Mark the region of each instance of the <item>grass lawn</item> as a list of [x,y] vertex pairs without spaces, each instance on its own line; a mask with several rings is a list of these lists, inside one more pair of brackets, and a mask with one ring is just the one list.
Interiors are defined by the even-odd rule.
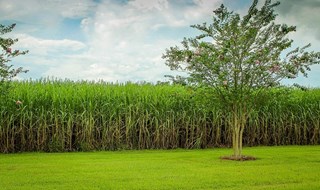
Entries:
[[320,146],[284,146],[282,147],[250,147],[244,149],[244,154],[257,156],[257,160],[244,162],[220,160],[220,156],[231,154],[231,149],[181,150],[154,150],[132,151],[73,153],[32,153],[10,154],[0,154],[0,190],[15,189],[100,189],[148,189],[152,190],[161,189],[281,189],[320,189]]

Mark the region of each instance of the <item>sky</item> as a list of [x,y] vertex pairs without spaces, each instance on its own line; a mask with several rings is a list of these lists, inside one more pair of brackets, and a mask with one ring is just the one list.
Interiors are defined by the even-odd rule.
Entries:
[[[19,39],[19,42],[14,45],[13,49],[29,50],[28,54],[14,58],[11,63],[16,67],[21,66],[30,71],[28,73],[19,75],[19,79],[28,79],[53,78],[79,80],[102,80],[110,82],[143,81],[151,82],[166,81],[165,75],[176,74],[165,65],[165,61],[161,58],[166,48],[180,44],[184,37],[193,37],[200,33],[189,26],[206,22],[210,23],[213,10],[219,7],[222,3],[230,9],[243,15],[247,11],[253,0],[9,0],[0,0],[0,23],[5,25],[16,23],[15,30],[6,36]],[[310,42],[313,46],[308,50],[320,51],[320,0],[280,0],[281,4],[276,10],[278,14],[277,23],[284,23],[297,26],[297,31],[289,37],[294,40],[293,49],[297,46],[302,47]],[[320,65],[311,66],[311,71],[308,78],[300,77],[294,80],[284,81],[284,85],[296,83],[310,87],[320,87]],[[265,1],[260,0],[260,4]]]

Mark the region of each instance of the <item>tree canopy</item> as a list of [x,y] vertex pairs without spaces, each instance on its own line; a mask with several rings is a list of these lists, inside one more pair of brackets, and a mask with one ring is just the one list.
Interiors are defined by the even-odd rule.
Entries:
[[[198,36],[190,38],[184,38],[180,47],[176,46],[168,48],[163,56],[166,61],[165,64],[173,70],[183,71],[188,74],[186,78],[187,83],[191,85],[202,86],[206,86],[211,88],[218,92],[219,97],[230,114],[230,125],[233,131],[234,145],[234,156],[239,157],[241,156],[243,130],[255,100],[259,93],[271,87],[279,86],[282,79],[291,79],[295,78],[300,74],[307,76],[307,71],[309,71],[311,65],[320,63],[320,52],[306,51],[312,45],[307,43],[304,47],[291,49],[293,40],[288,38],[288,34],[296,31],[296,27],[285,24],[279,24],[275,23],[276,15],[274,8],[280,4],[280,2],[273,2],[270,0],[266,0],[261,8],[257,7],[258,0],[254,0],[246,15],[242,17],[239,14],[229,10],[222,4],[219,8],[213,11],[212,23],[208,24],[207,23],[192,25],[191,27],[201,31]],[[176,77],[181,81],[183,76]],[[288,52],[285,56],[283,52]]]
[[11,46],[15,44],[18,40],[18,39],[5,38],[1,37],[5,34],[9,33],[13,30],[16,25],[14,24],[7,26],[0,24],[0,46],[2,50],[0,53],[0,95],[4,95],[7,91],[9,88],[10,81],[11,81],[13,77],[17,76],[19,73],[23,72],[27,72],[27,70],[25,70],[21,67],[16,68],[16,69],[11,65],[8,63],[12,60],[11,59],[17,56],[26,54],[28,51],[13,50]]

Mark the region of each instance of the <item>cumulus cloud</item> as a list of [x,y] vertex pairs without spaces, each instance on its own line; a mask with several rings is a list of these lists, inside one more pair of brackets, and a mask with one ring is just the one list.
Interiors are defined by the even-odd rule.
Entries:
[[[67,39],[59,40],[51,40],[38,38],[25,34],[18,34],[13,37],[20,40],[11,48],[15,49],[26,50],[31,50],[28,54],[21,56],[16,57],[12,62],[14,66],[21,66],[30,72],[26,74],[20,75],[20,77],[29,78],[36,78],[52,76],[53,77],[58,77],[47,72],[55,68],[58,68],[64,65],[68,65],[71,60],[69,57],[80,53],[86,50],[86,45],[81,42]],[[68,76],[63,76],[63,72],[69,72],[66,70],[59,70],[59,77],[62,78],[68,78]],[[73,64],[73,62],[70,63]]]
[[[90,0],[23,0],[12,0],[10,1],[0,1],[0,21],[5,20],[20,21],[30,28],[23,34],[15,34],[19,39],[17,47],[30,50],[29,54],[17,59],[17,61],[25,61],[29,65],[21,65],[30,70],[30,76],[36,78],[50,76],[80,80],[84,79],[95,80],[103,79],[107,81],[151,81],[164,80],[164,74],[170,74],[169,68],[165,66],[161,56],[168,47],[180,44],[181,38],[194,36],[195,31],[188,26],[211,20],[213,10],[228,0],[131,0],[127,1],[107,0],[94,1]],[[291,0],[284,1],[278,11],[280,16],[278,21],[291,24],[302,25],[293,37],[297,45],[309,41],[319,42],[315,34],[319,31],[317,23],[319,18],[311,15],[317,10],[318,4],[313,2],[319,2],[320,0],[306,1]],[[67,19],[76,19],[79,25],[75,32],[81,33],[85,38],[76,40],[60,38],[55,35],[65,28],[57,27]],[[246,12],[248,7],[242,10],[238,6],[233,8],[242,13]],[[54,31],[47,35],[42,34],[49,31]],[[319,48],[318,42],[312,48]],[[18,33],[24,33],[20,29]],[[300,2],[308,2],[303,4]]]
[[[140,0],[133,0],[126,4],[112,3],[112,1],[105,1],[98,5],[94,16],[82,19],[81,23],[81,27],[87,35],[88,41],[88,51],[81,55],[69,57],[69,63],[54,67],[48,70],[45,74],[61,77],[62,75],[74,78],[82,78],[92,80],[103,79],[109,81],[138,81],[142,80],[151,81],[163,80],[165,74],[171,73],[165,65],[161,57],[167,47],[181,43],[180,42],[185,35],[181,35],[180,39],[170,39],[163,35],[158,31],[159,29],[182,28],[194,24],[195,19],[200,19],[200,15],[193,14],[205,6],[215,6],[211,1],[196,1],[189,6],[182,3],[179,5],[170,3],[165,0],[154,0],[150,1]],[[182,12],[190,12],[190,14],[178,14],[176,8],[185,10]],[[62,74],[60,71],[62,70],[66,71]],[[73,71],[69,70],[73,67]]]
[[19,48],[26,49],[30,49],[33,54],[44,56],[48,55],[50,53],[59,53],[74,52],[85,48],[87,46],[83,43],[78,41],[66,39],[60,40],[42,39],[34,37],[29,35],[23,34],[19,34],[14,37],[19,39],[19,42],[15,45]]
[[320,11],[320,0],[303,0],[305,1],[297,0],[280,0],[281,4],[277,7],[277,11],[279,14],[280,21],[284,22],[289,24],[298,26],[297,30],[303,30],[307,31],[310,35],[315,35],[318,41],[319,39],[320,41],[320,25],[318,24],[320,21],[319,13]]
[[160,10],[168,9],[169,4],[167,0],[132,0],[134,1],[129,1],[129,3],[128,4],[138,9],[138,10],[145,11],[152,11],[153,9],[162,11]]
[[76,18],[81,18],[87,16],[91,12],[93,7],[97,4],[90,0],[70,0],[66,1],[62,0],[22,0],[24,1],[18,0],[11,0],[9,1],[0,1],[0,14],[3,20],[4,19],[24,20],[27,18],[34,18],[34,22],[46,20],[43,18],[47,18],[47,16],[57,17]]

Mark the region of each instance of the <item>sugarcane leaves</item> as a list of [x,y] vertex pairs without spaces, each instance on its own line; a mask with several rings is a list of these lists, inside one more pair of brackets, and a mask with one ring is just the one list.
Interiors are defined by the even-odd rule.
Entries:
[[[290,51],[289,49],[294,41],[288,38],[288,34],[296,31],[296,27],[285,24],[276,24],[275,19],[277,15],[274,10],[274,7],[278,6],[279,2],[274,3],[270,0],[266,0],[263,6],[259,9],[257,6],[259,0],[254,0],[246,15],[242,17],[238,14],[228,10],[224,5],[213,11],[213,18],[211,24],[205,23],[191,26],[202,33],[194,38],[184,38],[182,44],[182,48],[174,47],[169,48],[163,56],[168,66],[172,69],[179,69],[183,70],[187,73],[192,85],[205,86],[215,89],[221,99],[225,104],[225,108],[234,115],[229,118],[233,118],[236,125],[240,124],[244,125],[246,115],[250,112],[250,106],[254,105],[255,98],[260,92],[272,87],[279,86],[281,80],[295,78],[301,73],[303,76],[307,76],[307,72],[312,64],[318,64],[320,60],[320,52],[308,52],[307,50],[310,45]],[[236,156],[241,150],[241,145],[237,144],[238,148],[235,152]],[[283,51],[289,51],[286,57],[282,57]],[[239,128],[235,134],[239,135]],[[236,136],[240,143],[241,139]]]

